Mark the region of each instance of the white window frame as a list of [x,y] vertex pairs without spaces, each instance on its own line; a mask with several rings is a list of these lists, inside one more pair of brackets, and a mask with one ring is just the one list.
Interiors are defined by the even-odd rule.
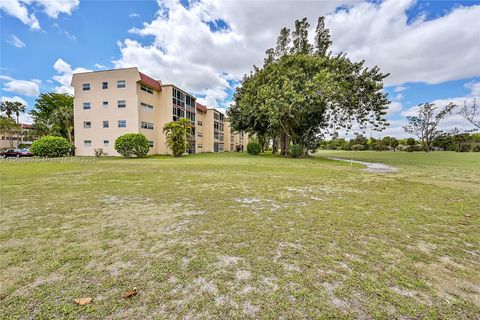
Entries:
[[126,81],[124,80],[117,80],[117,88],[125,88],[126,86]]
[[83,128],[88,129],[92,128],[92,124],[91,121],[84,121],[83,124]]

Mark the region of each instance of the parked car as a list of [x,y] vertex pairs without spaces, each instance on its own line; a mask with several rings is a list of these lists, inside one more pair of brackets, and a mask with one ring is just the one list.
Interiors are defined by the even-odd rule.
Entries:
[[16,158],[25,157],[29,157],[34,155],[28,150],[30,149],[9,149],[5,151],[0,153],[0,156],[4,158],[11,157],[18,157]]

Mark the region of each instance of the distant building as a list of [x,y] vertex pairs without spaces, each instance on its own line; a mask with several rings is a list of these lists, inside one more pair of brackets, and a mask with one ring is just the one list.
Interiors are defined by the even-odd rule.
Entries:
[[29,133],[29,130],[30,132],[32,126],[29,124],[21,124],[22,128],[20,134],[16,133],[12,133],[11,135],[7,134],[1,134],[0,139],[0,147],[1,149],[8,148],[17,148],[22,145],[31,145],[32,143]]
[[169,154],[170,150],[166,147],[166,138],[163,132],[163,127],[166,123],[183,118],[189,119],[194,127],[194,133],[190,141],[190,153],[234,151],[239,144],[239,149],[244,149],[243,144],[248,142],[245,134],[232,133],[224,115],[216,109],[206,107],[196,102],[196,98],[185,91],[171,84],[165,84],[142,73],[136,68],[126,68],[73,74],[72,85],[74,89],[74,128],[76,155],[85,156],[95,155],[95,149],[102,148],[108,155],[119,156],[114,147],[115,140],[121,135],[127,133],[143,133],[149,141],[150,147],[150,154]]

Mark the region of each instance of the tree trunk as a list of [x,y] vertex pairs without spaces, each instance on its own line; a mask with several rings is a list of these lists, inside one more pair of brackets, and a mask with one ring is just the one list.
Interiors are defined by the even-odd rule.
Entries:
[[277,154],[278,152],[278,139],[277,135],[273,135],[272,140],[272,152],[273,154]]
[[17,111],[16,116],[17,120],[17,124],[19,127],[19,131],[17,131],[17,148],[18,148],[20,143],[20,139],[22,128],[20,124],[19,123],[19,114]]
[[287,156],[288,138],[287,134],[286,133],[282,133],[281,140],[281,145],[282,143],[281,150],[282,148],[281,155],[283,156]]

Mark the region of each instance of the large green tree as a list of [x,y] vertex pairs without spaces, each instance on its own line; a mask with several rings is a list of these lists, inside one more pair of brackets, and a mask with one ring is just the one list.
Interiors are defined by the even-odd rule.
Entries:
[[73,96],[68,94],[54,93],[45,93],[40,95],[35,104],[32,113],[31,111],[34,121],[32,130],[33,129],[36,135],[41,136],[49,135],[64,136],[72,145],[73,141]]
[[[280,136],[283,155],[291,143],[302,146],[305,153],[310,149],[314,149],[318,146],[323,134],[328,133],[335,135],[340,129],[351,129],[356,122],[363,129],[369,125],[375,130],[381,130],[387,125],[385,117],[388,101],[383,90],[383,80],[387,75],[381,73],[378,67],[368,68],[364,66],[364,62],[353,62],[344,54],[334,56],[332,55],[313,54],[311,46],[304,43],[307,38],[306,28],[309,24],[305,19],[296,21],[293,47],[290,54],[281,55],[261,68],[256,68],[242,80],[234,95],[235,104],[230,107],[227,113],[234,130],[242,130],[256,134],[258,138],[271,137],[275,143],[275,138]],[[286,37],[288,29],[283,28],[276,46],[287,49],[288,45],[283,41]],[[276,52],[286,52],[278,48]]]

